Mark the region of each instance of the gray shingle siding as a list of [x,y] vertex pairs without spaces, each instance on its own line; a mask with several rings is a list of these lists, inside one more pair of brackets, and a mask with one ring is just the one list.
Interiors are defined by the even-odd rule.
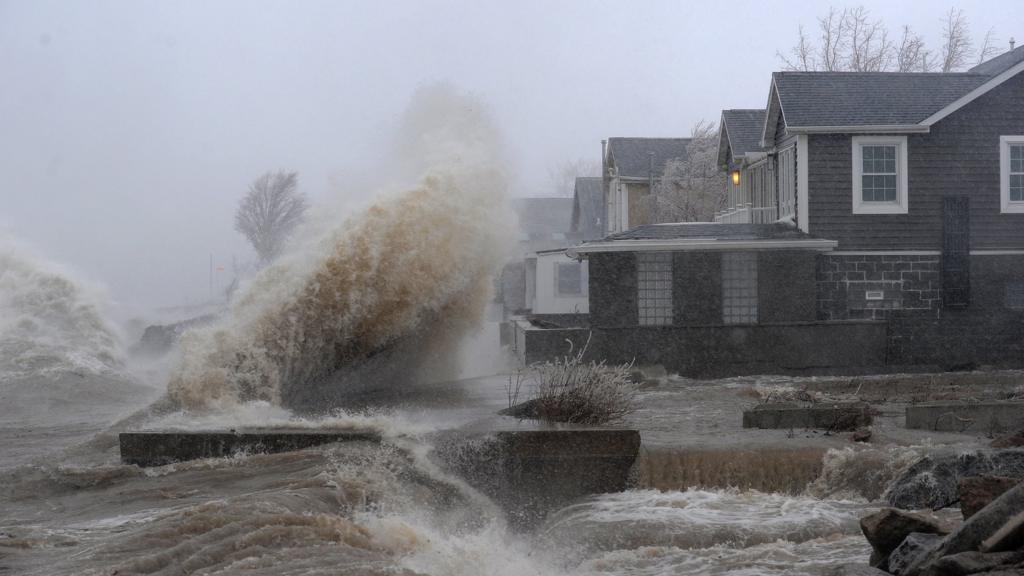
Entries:
[[971,249],[1024,249],[1024,214],[1000,214],[999,135],[1024,134],[1024,73],[1011,79],[934,125],[929,134],[908,135],[909,213],[904,215],[856,215],[852,213],[852,167],[851,136],[842,134],[811,135],[808,142],[809,224],[812,235],[839,241],[838,250],[941,250],[942,196],[965,194],[971,197]]

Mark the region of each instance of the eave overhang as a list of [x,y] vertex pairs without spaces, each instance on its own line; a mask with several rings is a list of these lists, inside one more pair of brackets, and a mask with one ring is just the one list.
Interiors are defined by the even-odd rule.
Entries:
[[778,239],[723,240],[712,238],[700,238],[698,239],[671,239],[617,240],[586,243],[566,249],[566,256],[576,258],[593,253],[622,252],[689,251],[756,251],[779,250],[805,250],[827,252],[834,250],[838,245],[838,241],[821,239]]

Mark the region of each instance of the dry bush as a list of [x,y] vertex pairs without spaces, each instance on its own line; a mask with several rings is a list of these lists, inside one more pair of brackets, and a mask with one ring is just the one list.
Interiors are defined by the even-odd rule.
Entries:
[[542,363],[533,364],[530,368],[536,387],[531,401],[534,413],[539,420],[583,424],[601,424],[620,419],[634,410],[633,401],[637,388],[631,377],[632,363],[620,365],[607,365],[603,362],[584,362],[583,357],[586,350],[586,345],[578,353]]

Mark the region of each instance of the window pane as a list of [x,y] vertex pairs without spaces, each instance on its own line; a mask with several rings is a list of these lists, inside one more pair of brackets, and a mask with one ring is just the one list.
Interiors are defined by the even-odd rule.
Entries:
[[1024,145],[1016,144],[1018,145],[1010,145],[1010,173],[1024,173]]
[[1024,201],[1024,174],[1010,174],[1010,200],[1016,202]]
[[757,253],[742,253],[726,252],[722,256],[723,322],[727,324],[749,324],[756,323],[758,318],[757,279]]
[[638,309],[639,325],[668,325],[672,323],[673,316],[672,297],[672,253],[637,253],[638,289]]

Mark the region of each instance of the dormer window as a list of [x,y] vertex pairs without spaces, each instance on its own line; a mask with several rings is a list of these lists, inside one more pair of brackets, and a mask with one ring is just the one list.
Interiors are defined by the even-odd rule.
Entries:
[[904,214],[908,213],[907,188],[907,140],[905,136],[856,136],[852,138],[853,192],[852,205],[854,214]]
[[1024,136],[1000,136],[1001,209],[1002,213],[1024,213]]

